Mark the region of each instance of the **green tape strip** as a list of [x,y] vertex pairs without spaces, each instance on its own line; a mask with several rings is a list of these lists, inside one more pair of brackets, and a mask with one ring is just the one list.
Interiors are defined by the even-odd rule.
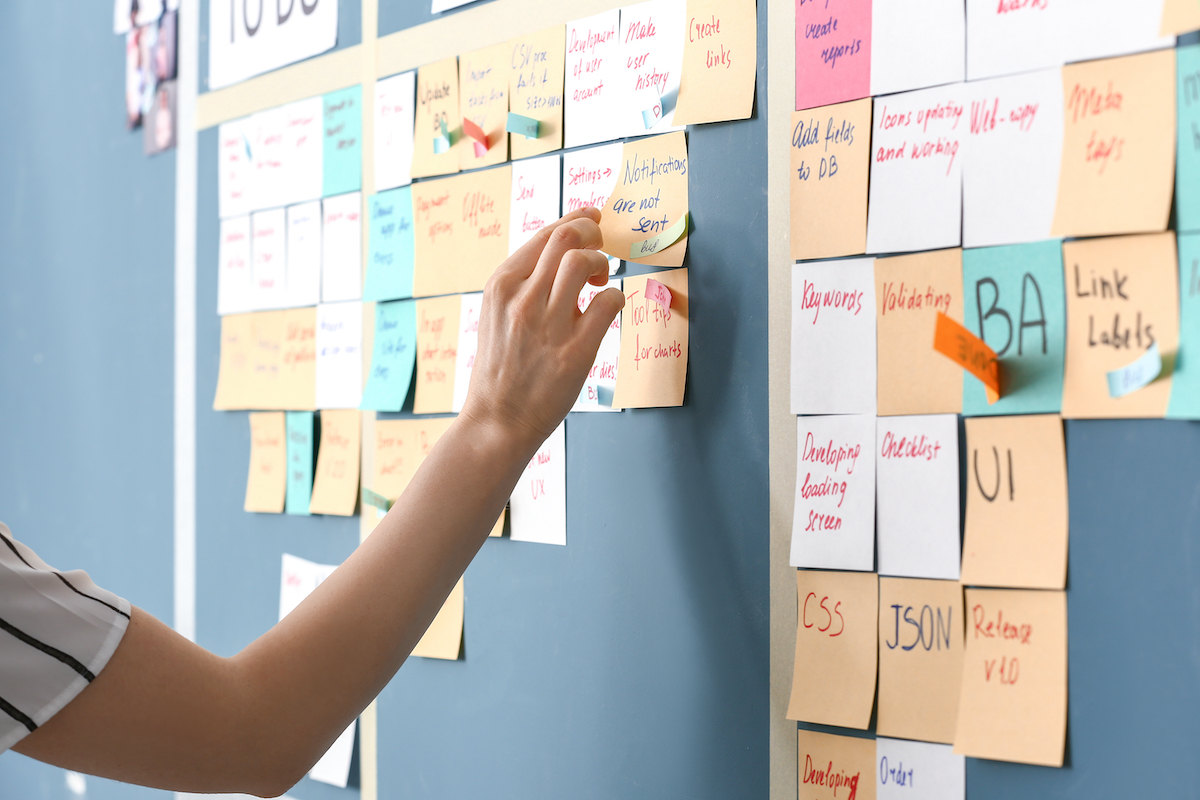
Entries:
[[656,253],[675,243],[687,232],[688,224],[688,215],[686,211],[682,218],[676,223],[662,233],[654,237],[633,243],[630,250],[630,260],[636,260]]
[[511,112],[509,112],[506,122],[506,131],[511,133],[524,135],[526,139],[536,139],[539,134],[539,121],[528,117]]
[[394,502],[371,490],[365,487],[361,489],[361,500],[363,505],[370,506],[380,509],[386,512],[393,506]]

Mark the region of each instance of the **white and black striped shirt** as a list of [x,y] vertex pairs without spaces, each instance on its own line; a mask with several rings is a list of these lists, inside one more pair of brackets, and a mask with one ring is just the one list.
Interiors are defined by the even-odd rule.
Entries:
[[79,694],[106,665],[122,638],[130,618],[130,603],[96,586],[84,571],[59,573],[40,560],[32,550],[16,541],[6,526],[0,522],[0,752],[4,752],[49,719]]

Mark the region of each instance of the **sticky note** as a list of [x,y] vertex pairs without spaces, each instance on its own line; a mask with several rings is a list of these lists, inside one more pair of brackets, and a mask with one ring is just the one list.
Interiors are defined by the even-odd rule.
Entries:
[[464,579],[460,578],[436,616],[423,636],[411,652],[411,656],[449,660],[457,660],[460,652],[463,633],[464,603],[465,594]]
[[667,310],[645,297],[646,275],[627,277],[623,286],[626,302],[622,311],[620,364],[612,404],[616,408],[664,407],[682,405],[688,360],[688,270],[681,269],[652,274],[654,278],[666,286],[672,293],[672,306]]
[[360,464],[361,426],[361,413],[356,409],[322,410],[320,417],[320,440],[318,450],[316,470],[309,509],[310,513],[349,516],[353,515],[358,496]]
[[456,117],[462,124],[463,135],[458,144],[460,169],[469,169],[501,163],[508,159],[508,137],[505,130],[509,108],[509,77],[511,70],[511,48],[508,43],[503,43],[461,55],[459,61],[459,111]]
[[1175,125],[1174,50],[1166,50],[1121,58],[1069,65],[1063,69],[1064,113],[1064,140],[1053,235],[1068,237],[1165,230],[1172,199]]
[[[621,69],[616,79],[617,97],[614,112],[617,116],[617,136],[634,136],[671,130],[680,89],[683,61],[686,0],[647,0],[620,8]],[[653,120],[644,119],[642,111],[654,109]]]
[[372,356],[368,380],[363,391],[360,408],[394,412],[400,411],[409,392],[416,358],[416,325],[415,300],[379,302],[375,307],[375,320]]
[[[286,123],[285,116],[288,112],[283,106],[255,113],[249,120],[246,132],[251,156],[253,203],[250,210],[278,207],[293,201],[295,179],[288,174],[294,170],[294,163],[288,157],[293,154],[285,143]],[[318,154],[322,153],[321,136],[321,98],[313,98],[309,102],[311,113],[308,124],[299,126],[310,131],[314,138],[310,140]],[[319,196],[321,176],[317,172],[317,191]]]
[[508,250],[510,256],[544,227],[560,217],[561,184],[561,159],[557,154],[538,158],[532,158],[513,163],[512,169]]
[[877,734],[949,744],[953,744],[962,671],[964,618],[962,587],[957,581],[884,578],[879,580],[879,678]]
[[316,406],[322,409],[357,409],[361,401],[363,360],[362,343],[362,304],[357,302],[322,304],[317,307],[316,351]]
[[286,457],[287,461],[286,496],[285,510],[287,514],[300,515],[308,515],[313,483],[314,455],[314,413],[309,411],[288,411],[286,415]]
[[622,95],[617,91],[623,68],[621,41],[619,37],[621,9],[615,8],[590,17],[566,23],[566,45],[564,99],[564,147],[569,148],[612,140],[621,136],[618,100]]
[[1162,417],[1167,409],[1173,378],[1168,374],[1148,386],[1117,399],[1110,396],[1106,373],[1125,366],[1156,343],[1164,357],[1172,357],[1179,343],[1179,289],[1174,232],[1156,234],[1064,242],[1063,251],[1067,297],[1067,332],[1062,414],[1066,418]]
[[1177,149],[1175,190],[1176,223],[1178,231],[1200,231],[1200,44],[1176,49]]
[[563,155],[562,211],[564,215],[582,208],[592,207],[603,209],[614,190],[623,164],[624,146],[621,142],[577,151],[568,152]]
[[1200,419],[1200,236],[1193,234],[1178,234],[1179,262],[1179,293],[1180,304],[1179,347],[1173,364],[1172,385],[1167,414],[1168,418]]
[[565,26],[560,25],[510,40],[507,44],[509,51],[509,110],[505,127],[512,135],[508,137],[511,156],[515,160],[548,153],[563,148],[564,87],[566,50]]
[[323,179],[323,197],[359,191],[362,187],[362,109],[361,86],[354,86],[323,96],[323,150],[324,156]]
[[878,577],[873,573],[800,570],[797,574],[798,622],[792,687],[787,719],[866,730],[869,725],[875,697],[878,631]]
[[866,246],[867,253],[914,251],[957,246],[961,239],[963,141],[967,138],[968,125],[965,89],[963,83],[880,98],[874,103],[874,112]]
[[1072,3],[1068,5],[1066,33],[1062,42],[1066,62],[1074,62],[1109,58],[1115,56],[1155,49],[1171,47],[1174,43],[1174,36],[1160,34],[1164,2],[1141,3],[1132,5],[1115,0],[1089,0],[1084,3]]
[[797,0],[795,17],[796,109],[801,110],[869,97],[871,93],[872,0],[834,0],[829,3],[816,3]]
[[952,414],[898,417],[882,417],[878,419],[876,452],[878,571],[881,575],[958,580],[960,569],[959,531],[960,527],[959,494],[958,429],[957,417]]
[[217,384],[213,404],[214,411],[248,408],[248,393],[251,370],[250,361],[253,338],[253,314],[230,314],[221,318],[220,349]]
[[311,779],[341,788],[346,788],[349,778],[349,772],[351,767],[356,727],[359,720],[355,719],[338,737],[321,758],[314,765],[308,774]]
[[287,473],[286,444],[284,426],[284,412],[257,412],[249,414],[251,442],[250,461],[245,494],[244,511],[251,512],[281,513],[284,509]]
[[337,565],[320,564],[283,552],[281,562],[281,575],[279,617],[280,622],[297,607],[326,579],[333,573]]
[[964,6],[961,0],[928,0],[917,5],[897,0],[873,0],[871,15],[871,95],[880,95],[963,81],[965,76],[965,23]]
[[252,281],[251,300],[255,309],[270,309],[283,307],[286,300],[286,222],[284,209],[280,208],[251,214]]
[[994,351],[981,340],[959,323],[939,311],[935,328],[934,349],[961,367],[984,384],[988,400],[993,403],[1000,398],[1001,387],[1001,378],[998,360]]
[[459,296],[460,304],[458,319],[458,332],[454,367],[452,412],[458,413],[462,411],[468,392],[471,375],[478,349],[479,325],[483,301],[483,293],[472,293]]
[[1021,243],[1050,239],[1055,211],[1062,154],[1063,123],[1061,70],[1055,69],[967,84],[969,126],[963,152],[963,246],[971,247]]
[[799,786],[799,796],[805,800],[845,800],[852,797],[856,800],[875,800],[873,772],[874,739],[851,737],[820,733],[801,729],[798,732],[798,751],[797,774]]
[[[994,0],[966,0],[966,66],[968,80],[975,81],[983,78],[1027,72],[1059,66],[1066,61],[1065,40],[1070,29],[1069,22],[1075,14],[1070,4],[1051,2],[998,2]],[[1079,9],[1085,9],[1087,5],[1077,4]]]
[[1150,346],[1144,353],[1129,364],[1121,368],[1107,372],[1107,379],[1110,397],[1120,398],[1147,385],[1158,377],[1162,373],[1163,364],[1157,343]]
[[757,12],[754,0],[687,0],[687,33],[684,39],[679,99],[673,120],[676,125],[708,123],[749,118],[753,110],[757,57]]
[[624,143],[616,184],[604,207],[600,223],[605,252],[623,259],[656,266],[681,266],[687,246],[688,184],[688,157],[684,133],[677,132]]
[[1003,393],[998,401],[989,405],[983,385],[973,375],[963,375],[963,415],[1053,413],[1061,410],[1066,322],[1061,241],[1051,240],[1035,243],[963,250],[963,298],[965,327],[991,347],[999,358],[1003,379]]
[[671,308],[671,295],[669,290],[662,284],[650,277],[647,281],[645,291],[648,298],[665,310]]
[[453,422],[453,418],[433,418],[426,419],[377,420],[375,426],[373,490],[391,503],[400,497],[433,447]]
[[415,96],[416,71],[410,71],[377,81],[375,85],[374,135],[375,190],[381,191],[410,184],[414,142]]
[[[270,166],[280,172],[275,176],[276,186],[263,186],[271,179],[261,171],[268,168],[266,160],[256,163],[261,172],[256,176],[256,199],[259,208],[317,199],[323,195],[324,150],[322,130],[323,106],[321,99],[313,97],[288,104],[267,114],[278,113],[282,119],[282,141],[281,164]],[[268,153],[270,148],[259,148],[256,153]]]
[[453,411],[454,387],[458,341],[458,331],[461,301],[457,295],[418,300],[416,304],[417,326],[417,348],[416,381],[414,414],[447,413]]
[[1200,4],[1191,3],[1187,0],[1166,0],[1163,4],[1161,25],[1159,33],[1163,36],[1174,36],[1194,31],[1200,28]]
[[223,220],[231,217],[245,215],[255,208],[252,192],[254,171],[249,138],[251,131],[251,120],[247,118],[223,123],[218,127],[218,199],[219,217]]
[[963,370],[932,349],[937,313],[941,312],[958,321],[963,317],[961,250],[951,249],[875,260],[875,292],[877,305],[878,411],[879,415],[954,413],[961,411],[963,385]]
[[320,301],[321,281],[322,238],[323,219],[321,204],[318,200],[290,206],[286,210],[286,306],[315,306]]
[[247,349],[248,361],[248,372],[246,386],[245,407],[257,409],[279,409],[285,404],[280,389],[280,375],[282,367],[282,352],[284,333],[284,315],[281,310],[250,314],[251,323],[249,344]]
[[860,254],[866,250],[867,206],[871,150],[870,135],[872,100],[868,99],[797,112],[792,117],[790,192],[791,196],[791,254],[794,261]]
[[875,539],[875,462],[874,455],[876,418],[868,415],[798,416],[796,487],[789,565],[796,567],[869,571],[874,569]]
[[275,396],[276,407],[294,410],[308,410],[316,408],[316,350],[317,310],[314,306],[287,310],[279,313],[281,320],[277,390]]
[[411,185],[372,195],[368,201],[369,244],[366,276],[363,289],[363,300],[370,301],[401,299],[412,296],[414,261],[414,222]]
[[355,192],[349,194],[326,198],[322,201],[323,217],[322,260],[322,281],[321,298],[323,302],[335,302],[361,299],[361,282],[362,212],[361,193]]
[[921,798],[929,800],[966,800],[965,757],[955,754],[949,745],[886,738],[881,736],[876,738],[877,776],[877,800],[901,800],[912,797],[918,788]]
[[966,643],[954,752],[967,756],[1056,767],[1063,766],[1067,709],[1067,605],[1065,592],[967,588],[966,593],[967,620]]
[[225,315],[253,310],[251,244],[251,228],[249,215],[220,220],[218,254],[218,314]]
[[792,273],[791,413],[796,414],[875,414],[877,405],[875,282],[874,258],[862,258],[822,262],[811,262],[793,265]]
[[539,448],[523,472],[514,489],[509,502],[510,524],[510,536],[512,540],[566,546],[566,453],[564,420]]
[[417,71],[416,84],[416,99],[411,177],[426,177],[459,172],[459,156],[449,148],[439,153],[434,150],[434,139],[441,135],[443,124],[448,120],[461,120],[459,100],[459,73],[457,56],[420,67]]
[[[619,410],[612,408],[621,344],[621,324],[622,314],[616,314],[603,337],[595,359],[572,411],[587,411],[606,412]],[[578,305],[581,312],[586,311],[594,297],[609,288],[622,289],[622,279],[611,279],[605,287],[599,287],[587,283],[580,292]]]

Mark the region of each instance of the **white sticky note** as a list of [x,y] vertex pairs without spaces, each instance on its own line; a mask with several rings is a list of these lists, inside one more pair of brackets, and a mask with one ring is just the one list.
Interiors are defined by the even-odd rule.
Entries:
[[520,160],[512,163],[512,188],[510,209],[509,250],[510,255],[528,241],[541,229],[559,218],[561,201],[561,158],[557,154],[544,157]]
[[549,544],[566,545],[566,475],[565,420],[556,429],[537,451],[525,469],[510,498],[510,528],[512,540]]
[[322,203],[323,215],[321,296],[324,302],[334,302],[361,298],[361,256],[362,238],[361,215],[361,193],[355,192],[323,199]]
[[[592,367],[572,411],[608,412],[620,412],[611,406],[613,394],[615,390],[617,370],[620,350],[621,314],[617,313],[603,337]],[[622,279],[610,279],[607,286],[601,287],[586,283],[579,295],[579,308],[581,312],[586,310],[595,296],[609,288],[622,289]]]
[[876,741],[876,800],[911,800],[916,797],[925,800],[965,800],[965,756],[954,754],[952,745],[903,740],[878,737]]
[[562,174],[562,215],[586,207],[603,208],[609,196],[615,189],[623,156],[623,144],[616,143],[563,154]]
[[282,203],[294,203],[317,199],[322,196],[324,159],[323,99],[319,96],[288,104],[282,108],[284,131],[283,153],[286,188]]
[[963,81],[965,77],[965,21],[963,0],[924,0],[916,4],[904,0],[874,0],[871,4],[871,94],[876,96]]
[[792,346],[791,351],[791,413],[796,414],[875,414],[877,407],[877,354],[874,258],[804,262],[793,266]]
[[284,109],[280,107],[259,112],[250,117],[248,124],[248,137],[252,162],[253,180],[252,208],[256,210],[286,205],[290,194],[287,158],[288,148],[285,144],[285,122],[287,115]]
[[316,305],[320,301],[321,283],[322,233],[322,209],[319,200],[288,207],[286,211],[287,221],[287,275],[286,306],[293,307]]
[[321,409],[359,408],[361,400],[363,377],[362,326],[362,304],[356,301],[317,305],[316,356],[316,406]]
[[1112,57],[1150,50],[1172,47],[1176,41],[1174,36],[1160,36],[1163,10],[1163,0],[1145,0],[1135,3],[1122,2],[1118,0],[1065,0],[1067,7],[1065,33],[1063,40],[1065,62],[1070,63],[1080,61]]
[[272,309],[284,307],[286,301],[286,250],[287,236],[285,212],[282,208],[252,213],[251,218],[252,248],[252,300],[254,309]]
[[478,348],[479,322],[483,299],[482,292],[460,295],[461,299],[453,392],[452,410],[456,413],[461,412],[467,396],[471,374]]
[[254,209],[253,190],[254,167],[251,152],[252,123],[250,119],[242,119],[220,124],[218,131],[218,195],[219,217],[223,219],[247,214]]
[[379,191],[411,184],[411,165],[413,152],[415,100],[415,71],[410,71],[381,80],[376,83],[374,116],[375,120],[375,190]]
[[877,494],[878,569],[880,575],[957,580],[960,573],[960,520],[959,497],[958,422],[955,414],[883,417],[877,420],[876,470]]
[[1009,0],[966,0],[967,78],[971,80],[1030,71],[1059,66],[1065,63],[1065,24],[1070,3],[1060,2]]
[[966,138],[969,123],[963,83],[875,99],[873,110],[873,127],[868,208],[867,249],[869,253],[903,252],[959,246],[961,225],[963,142]]
[[1063,133],[1063,97],[1061,68],[967,83],[969,127],[963,155],[963,247],[978,247],[1032,242],[1050,238],[1057,200]]
[[867,571],[874,570],[875,540],[875,460],[873,454],[876,431],[876,417],[867,415],[797,417],[798,440],[795,503],[789,564],[795,567]]
[[680,85],[686,24],[686,0],[648,0],[620,9],[621,72],[616,94],[620,136],[631,137],[680,129],[672,126]]
[[346,788],[348,782],[353,750],[357,720],[356,718],[335,741],[308,773],[309,777],[317,781],[342,788]]
[[253,309],[252,288],[251,229],[249,215],[222,220],[220,224],[220,237],[218,253],[218,314],[223,315],[248,311]]
[[564,89],[564,149],[619,138],[618,85],[622,70],[620,38],[620,9],[614,9],[566,24],[566,55]]

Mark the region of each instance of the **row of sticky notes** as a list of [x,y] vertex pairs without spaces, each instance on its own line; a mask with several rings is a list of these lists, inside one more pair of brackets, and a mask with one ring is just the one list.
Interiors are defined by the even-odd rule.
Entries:
[[1067,705],[1067,604],[1065,591],[964,588],[958,581],[887,578],[870,573],[797,571],[797,631],[792,689],[787,718],[799,721],[867,730],[875,710],[875,731],[880,736],[952,745],[954,753],[966,756],[1061,767],[1064,761]]
[[1175,35],[1200,28],[1200,7],[1190,0],[1146,0],[1134,4],[1111,0],[945,0],[926,0],[917,4],[893,0],[835,0],[823,3],[795,0],[796,110],[963,81],[1027,72],[1076,62],[1171,47]]
[[918,797],[922,800],[966,800],[966,757],[954,753],[952,746],[878,736],[874,739],[821,733],[800,728],[798,732],[798,779],[802,797],[820,800],[844,800],[851,797],[861,800],[901,800]]
[[[955,248],[893,257],[804,262],[793,266],[791,409],[794,414],[863,414],[896,415],[957,413],[976,415],[1059,413],[1068,418],[1117,418],[1140,417],[1200,418],[1200,234],[1162,233],[960,250]],[[1002,397],[989,405],[982,382],[933,347],[938,312],[961,323],[998,355]],[[1146,385],[1118,396],[1110,392],[1109,375],[1131,365],[1153,347],[1162,354],[1162,370]]]
[[1180,230],[1200,228],[1200,164],[1191,130],[1200,120],[1200,103],[1185,92],[1200,62],[1200,46],[1178,50],[1165,50],[982,81],[950,85],[796,112],[793,118],[791,171],[792,258],[797,260],[966,246],[974,247],[1031,242],[1048,238],[1163,231],[1167,226],[1176,174],[1176,134],[1178,121]]

